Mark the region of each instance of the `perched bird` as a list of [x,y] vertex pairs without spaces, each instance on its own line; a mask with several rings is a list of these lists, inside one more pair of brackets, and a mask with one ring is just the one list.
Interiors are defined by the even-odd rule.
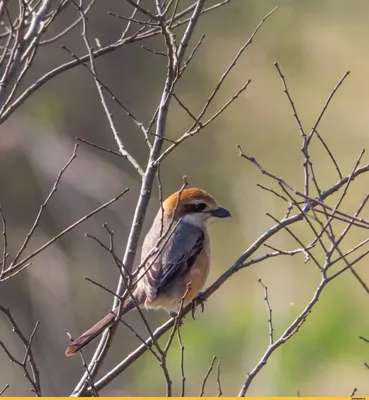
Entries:
[[[190,188],[182,191],[176,192],[167,198],[158,212],[151,228],[146,236],[142,247],[141,258],[141,268],[138,272],[136,285],[131,296],[127,298],[122,306],[115,309],[77,339],[67,348],[66,355],[71,356],[80,350],[112,324],[119,313],[123,315],[135,308],[133,296],[139,306],[148,309],[164,309],[172,315],[179,311],[182,300],[185,305],[193,300],[203,287],[207,278],[210,266],[210,242],[207,229],[209,221],[219,218],[231,217],[229,211],[219,206],[213,197],[202,189]],[[157,247],[157,252],[153,251]]]

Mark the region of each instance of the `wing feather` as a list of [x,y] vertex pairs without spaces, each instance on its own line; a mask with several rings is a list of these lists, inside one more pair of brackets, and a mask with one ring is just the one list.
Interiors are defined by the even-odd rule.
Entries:
[[158,295],[166,289],[176,280],[187,272],[190,267],[194,264],[197,258],[203,249],[204,241],[204,234],[201,228],[189,223],[181,221],[177,226],[171,238],[162,250],[159,256],[146,273],[145,281],[146,285],[146,295],[151,301]]

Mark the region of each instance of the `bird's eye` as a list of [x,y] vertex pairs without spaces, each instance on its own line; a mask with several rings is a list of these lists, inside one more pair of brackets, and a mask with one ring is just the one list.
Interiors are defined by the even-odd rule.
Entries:
[[206,206],[207,207],[205,203],[198,203],[196,204],[196,208],[198,211],[202,211],[205,210]]

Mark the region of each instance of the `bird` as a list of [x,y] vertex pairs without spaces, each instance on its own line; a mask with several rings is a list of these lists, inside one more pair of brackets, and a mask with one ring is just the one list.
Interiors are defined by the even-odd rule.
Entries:
[[141,252],[141,264],[137,273],[136,284],[129,297],[120,305],[70,344],[65,352],[66,356],[74,355],[114,323],[117,316],[122,316],[137,307],[148,309],[164,309],[173,317],[179,312],[180,308],[194,300],[204,286],[210,269],[210,241],[208,231],[208,223],[218,218],[226,218],[232,216],[226,208],[219,206],[214,197],[201,188],[186,188],[170,195],[163,203],[158,211],[153,223],[144,240]]

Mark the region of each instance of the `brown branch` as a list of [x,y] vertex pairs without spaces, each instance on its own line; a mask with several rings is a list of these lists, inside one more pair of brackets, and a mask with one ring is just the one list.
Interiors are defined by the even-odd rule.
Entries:
[[8,255],[7,252],[8,241],[7,238],[7,231],[6,220],[2,209],[0,204],[0,219],[2,223],[2,230],[3,246],[2,259],[1,263],[0,278],[7,266],[6,264]]
[[79,10],[81,12],[82,22],[82,37],[89,55],[90,65],[91,71],[94,77],[94,79],[103,109],[105,113],[110,126],[111,131],[117,144],[119,151],[123,157],[127,159],[140,175],[143,176],[144,172],[143,170],[137,161],[126,149],[122,141],[114,122],[113,116],[108,107],[105,97],[102,84],[100,83],[100,79],[97,78],[97,74],[95,62],[92,48],[89,41],[87,34],[87,30],[86,17],[83,10],[80,7]]
[[[265,214],[270,217],[275,223],[280,224],[282,228],[286,230],[299,244],[303,249],[304,253],[308,255],[308,258],[305,260],[308,261],[308,259],[312,259],[317,267],[321,270],[323,270],[322,266],[316,258],[309,249],[307,245],[306,247],[296,234],[294,234],[288,226],[286,226],[281,222],[269,213]],[[305,217],[305,213],[301,210],[299,216],[300,214],[303,218]]]
[[[45,200],[41,205],[38,213],[32,226],[30,230],[26,236],[25,240],[14,258],[10,264],[9,269],[12,269],[13,266],[16,265],[20,257],[26,248],[31,238],[39,224],[41,218],[44,210],[54,194],[56,193],[60,181],[62,176],[66,170],[71,164],[73,160],[77,157],[78,144],[76,144],[72,155],[63,168],[59,172],[54,184],[49,194]],[[0,274],[0,281],[1,279],[3,274]],[[5,270],[4,273],[8,273],[8,270]]]
[[218,117],[238,98],[240,94],[246,90],[248,86],[251,82],[249,79],[237,92],[234,96],[230,99],[216,112],[205,122],[200,122],[199,115],[194,123],[198,125],[193,129],[191,128],[187,131],[160,155],[154,164],[158,165],[176,148],[184,141],[200,132],[201,130],[212,122]]
[[[42,41],[40,41],[39,46],[41,46],[53,43],[64,37],[64,36],[78,26],[78,25],[82,20],[81,16],[78,16],[75,21],[71,23],[68,27],[64,28],[62,31],[50,38]],[[85,7],[84,12],[85,15],[89,14],[88,13],[92,8],[96,1],[97,0],[91,0],[89,4]],[[59,13],[58,11],[56,15],[60,14]]]
[[201,388],[200,390],[199,397],[203,397],[205,389],[206,383],[213,369],[214,363],[215,365],[216,358],[217,357],[213,356],[211,363],[207,372],[202,382]]
[[[80,61],[74,60],[58,66],[46,73],[29,86],[0,114],[0,123],[2,123],[35,92],[52,79],[61,74],[81,64]],[[118,49],[124,45],[130,44],[156,36],[157,36],[161,33],[160,29],[153,28],[147,31],[140,30],[127,37],[123,34],[121,38],[114,42],[93,52],[93,57],[97,58],[112,52]],[[189,23],[192,18],[186,18],[181,20],[181,18],[192,12],[195,8],[196,4],[194,4],[179,13],[173,19],[176,23],[171,27],[174,29]],[[201,10],[201,15],[212,11],[228,3],[230,0],[224,0],[215,5]],[[86,54],[79,59],[83,62],[89,61],[89,54]]]
[[168,352],[173,342],[174,337],[181,323],[182,313],[183,308],[185,300],[191,288],[189,283],[185,292],[182,297],[179,309],[177,314],[174,319],[174,323],[172,331],[169,336],[167,343],[161,354],[161,360],[160,365],[163,371],[166,383],[166,396],[171,398],[172,394],[172,382],[167,365],[167,358]]
[[[65,46],[61,47],[68,52],[74,59],[78,60],[81,64],[94,78],[95,84],[99,85],[109,94],[111,98],[116,104],[123,109],[125,113],[144,134],[146,141],[148,141],[148,134],[150,131],[150,129],[145,129],[144,124],[137,119],[133,114],[117,97],[108,86],[104,84],[102,80],[96,75],[96,68],[89,67],[74,53]],[[121,156],[131,161],[128,157],[127,152],[120,153]],[[142,168],[138,166],[139,168],[138,172],[142,175],[143,173]],[[137,170],[137,161],[134,161],[134,166]],[[92,49],[90,49],[90,58],[92,54]],[[105,98],[102,104],[106,104]],[[100,147],[95,145],[98,149]],[[101,96],[100,92],[99,90],[100,98]],[[119,140],[120,140],[119,134],[118,136]],[[105,113],[107,111],[104,109]],[[104,150],[103,148],[100,149]],[[118,145],[119,148],[119,142]]]
[[305,195],[308,196],[309,194],[309,163],[310,159],[309,156],[308,147],[307,136],[304,130],[299,116],[296,109],[295,104],[289,92],[286,82],[285,78],[277,62],[274,63],[277,70],[282,81],[284,93],[285,93],[291,106],[293,113],[295,119],[302,139],[302,146],[301,150],[304,156],[304,161],[303,166],[304,170],[305,188]]
[[343,83],[350,73],[350,71],[346,71],[333,90],[328,97],[328,98],[322,109],[309,135],[307,140],[307,144],[308,146],[310,142],[314,134],[315,134],[319,124],[331,101],[337,91]]
[[332,153],[327,145],[321,136],[315,128],[315,133],[318,138],[327,152],[334,165],[339,177],[340,180],[341,178],[342,180],[343,176],[337,163]]
[[[138,334],[138,332],[130,325],[125,321],[124,321],[121,316],[120,321],[120,322],[130,330],[134,335],[135,336],[146,346],[146,343],[144,338]],[[160,362],[160,358],[159,356],[152,347],[148,346],[147,345],[147,350],[151,352],[158,362]]]
[[115,151],[101,146],[95,144],[87,140],[77,137],[74,139],[95,148],[99,150],[101,150],[109,153],[120,157],[125,157],[120,153]]
[[[32,387],[31,389],[38,397],[41,396],[41,388],[40,377],[39,372],[32,349],[33,340],[40,322],[41,321],[37,321],[35,325],[29,338],[25,336],[19,327],[15,319],[12,315],[9,309],[1,305],[0,306],[0,311],[6,316],[10,323],[12,327],[12,329],[21,341],[25,349],[25,353],[22,361],[17,360],[11,353],[7,348],[4,343],[0,341],[0,345],[3,349],[9,358],[11,362],[13,362],[22,368],[25,377],[30,383]],[[31,374],[28,370],[28,366],[31,368]],[[7,389],[5,388],[3,391]]]
[[205,40],[205,35],[202,35],[200,39],[194,47],[187,59],[183,64],[182,68],[180,70],[180,77],[187,68],[189,64],[195,55],[197,51],[203,42],[204,38]]
[[44,250],[59,239],[71,231],[79,225],[100,211],[104,209],[121,198],[125,194],[130,190],[127,188],[117,196],[102,205],[91,212],[87,214],[55,236],[43,245],[21,260],[19,261],[10,268],[10,267],[5,271],[0,279],[0,282],[8,279],[15,275],[31,264],[26,264],[26,263]]
[[[79,353],[81,358],[82,364],[83,367],[87,374],[89,378],[89,382],[91,389],[93,397],[99,397],[95,387],[93,378],[90,373],[89,369],[82,351],[80,349]],[[65,330],[65,332],[67,335],[70,341],[71,342],[75,341],[74,340],[72,336],[69,332]]]
[[181,382],[181,389],[180,396],[183,397],[185,396],[185,388],[186,378],[185,373],[184,362],[185,348],[183,344],[180,330],[180,326],[179,324],[177,331],[177,336],[180,349],[180,362]]
[[[225,80],[232,70],[236,65],[239,59],[243,53],[252,42],[255,36],[262,26],[267,19],[277,10],[278,6],[276,6],[263,18],[249,38],[240,49],[226,70],[222,75],[220,79],[216,85],[214,89],[206,101],[204,106],[197,118],[199,121],[203,117],[212,102],[222,85]],[[193,126],[190,130],[191,130],[195,127]]]
[[240,145],[236,145],[239,150],[239,155],[252,163],[259,169],[262,174],[267,176],[273,179],[279,183],[283,186],[290,190],[296,195],[301,197],[306,200],[308,200],[308,204],[304,206],[305,212],[318,205],[329,210],[333,211],[339,215],[366,225],[369,227],[369,221],[364,219],[355,217],[346,213],[339,211],[339,210],[329,206],[323,202],[323,200],[339,190],[342,187],[350,181],[352,181],[358,176],[369,171],[369,164],[357,169],[353,173],[346,177],[342,179],[334,185],[327,190],[321,193],[320,199],[316,198],[309,197],[293,188],[288,182],[281,178],[280,178],[264,169],[257,161],[254,157],[250,157],[244,154]]
[[266,351],[252,371],[249,372],[244,382],[238,395],[240,397],[244,397],[252,382],[261,369],[266,365],[268,360],[277,348],[284,344],[287,340],[296,334],[301,326],[305,323],[307,317],[311,312],[313,308],[318,301],[321,294],[323,290],[329,281],[325,278],[323,278],[320,283],[312,298],[305,308],[279,338],[273,344],[269,345]]
[[160,20],[159,16],[156,15],[151,13],[150,11],[141,6],[140,6],[139,2],[136,3],[132,0],[125,0],[134,7],[143,14],[152,19],[155,20],[159,21]]
[[280,198],[286,202],[288,202],[288,200],[282,195],[281,195],[272,189],[266,187],[258,183],[257,186],[266,191],[270,192],[276,196],[276,197]]
[[116,13],[112,12],[108,12],[108,15],[110,15],[115,17],[119,19],[122,19],[126,21],[135,23],[141,26],[156,27],[160,26],[159,25],[156,21],[156,23],[147,22],[147,21],[138,20],[134,18],[130,17],[126,17]]
[[221,386],[220,375],[220,370],[221,360],[219,360],[217,366],[217,378],[218,392],[217,397],[221,397],[223,393]]
[[268,314],[269,335],[269,345],[273,345],[274,341],[274,332],[272,316],[272,309],[269,301],[268,292],[268,287],[265,285],[264,284],[260,278],[258,280],[259,284],[260,283],[264,290],[264,300],[266,303]]

